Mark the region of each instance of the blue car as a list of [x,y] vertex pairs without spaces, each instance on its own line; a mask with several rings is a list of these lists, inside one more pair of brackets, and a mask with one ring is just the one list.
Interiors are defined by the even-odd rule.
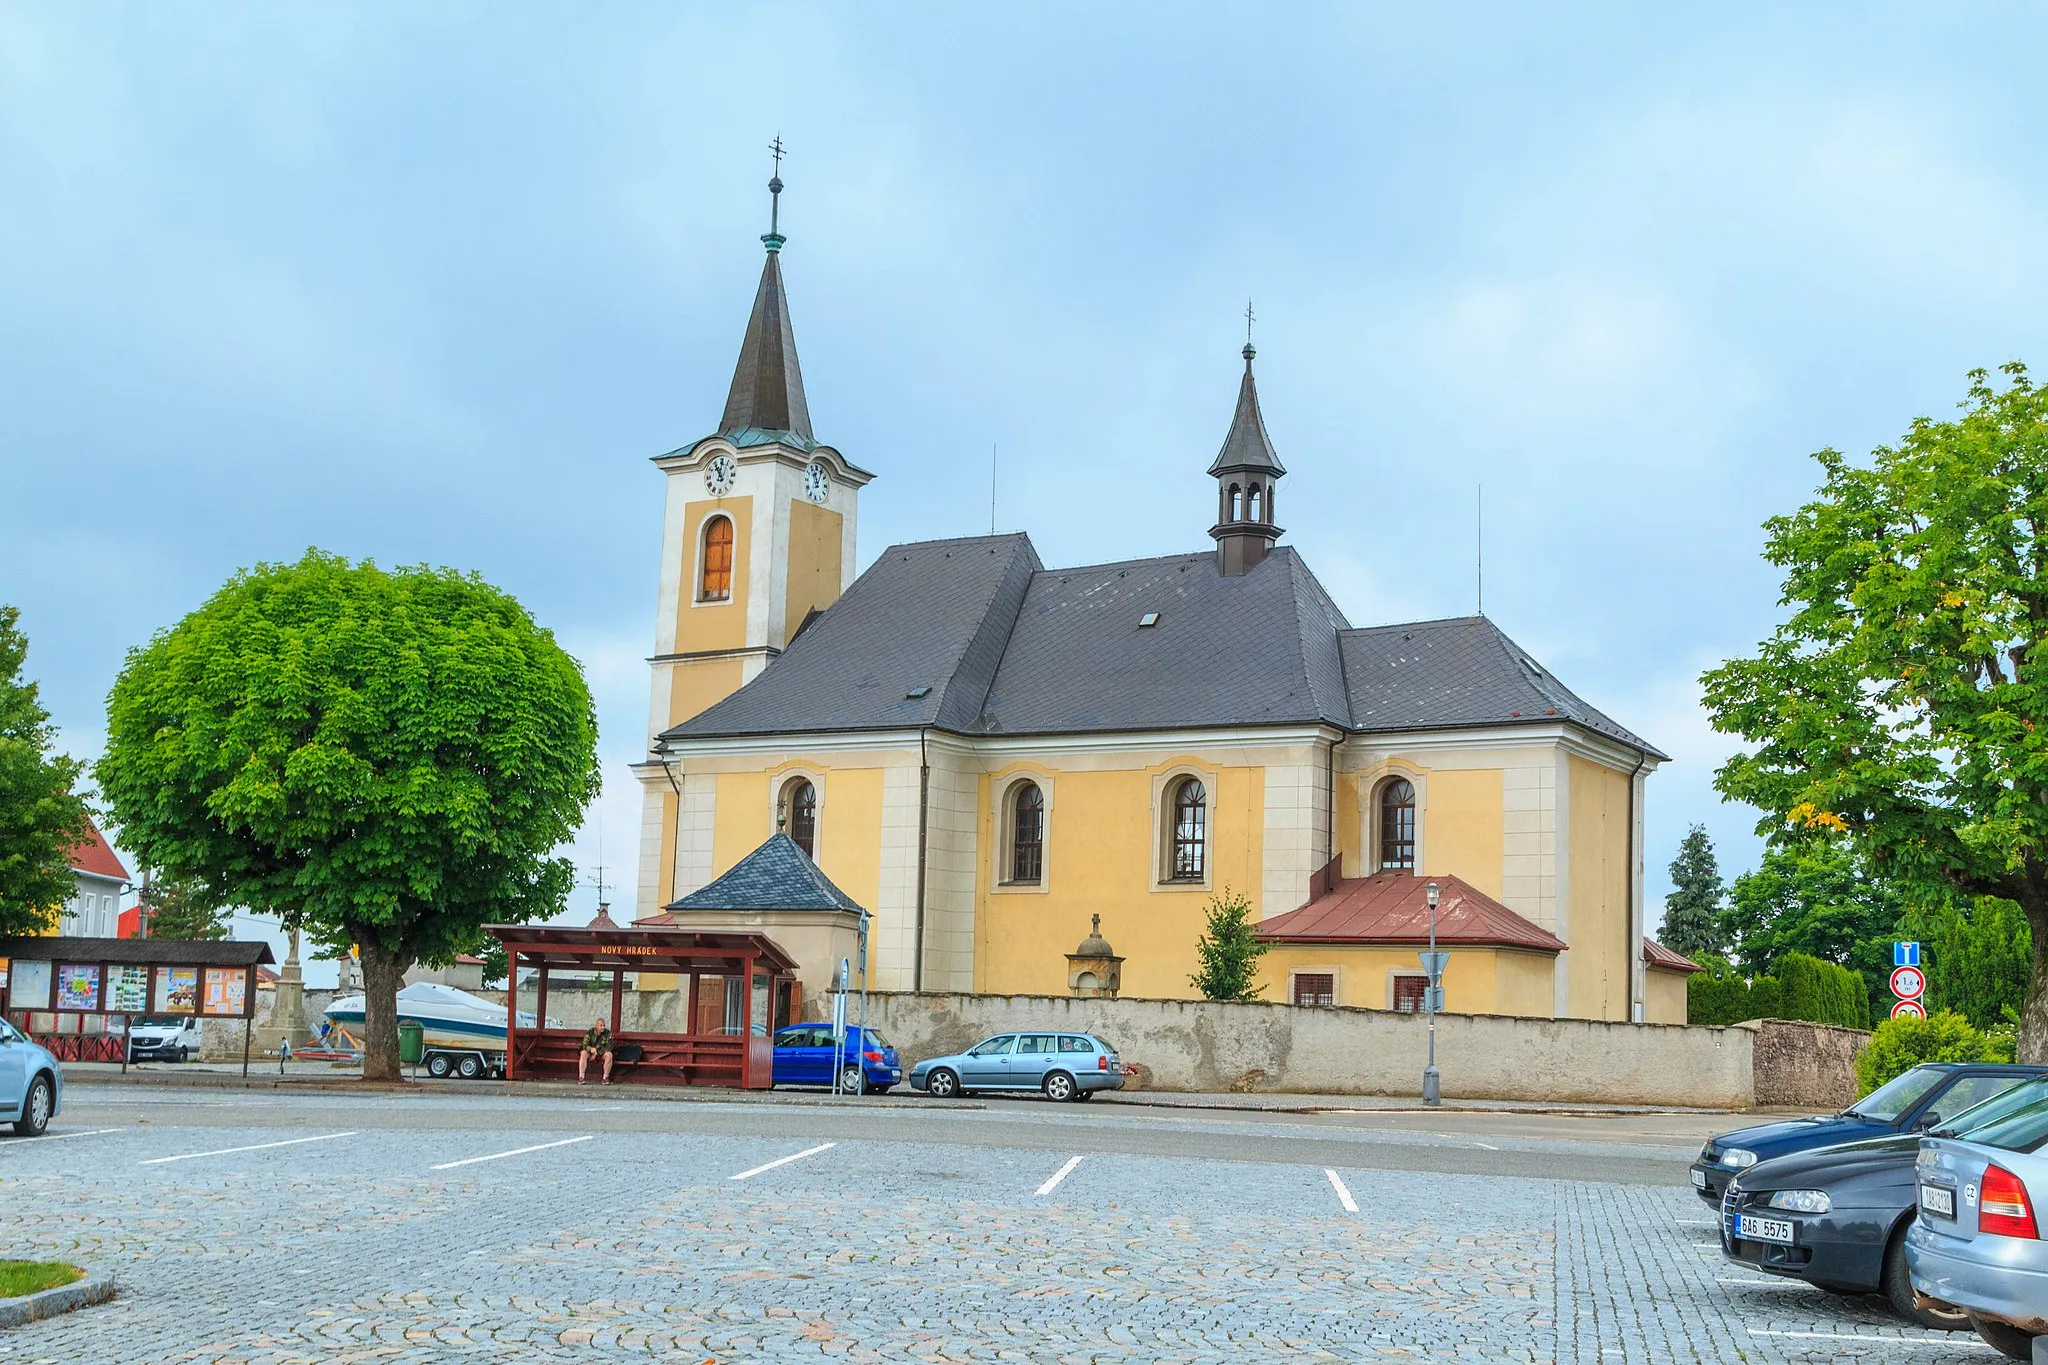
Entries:
[[1928,1130],[2028,1079],[2048,1075],[2048,1067],[1989,1064],[1929,1063],[1912,1068],[1836,1115],[1768,1123],[1719,1135],[1707,1141],[1691,1168],[1692,1185],[1701,1198],[1718,1207],[1731,1178],[1759,1162],[1811,1149]]
[[54,1055],[19,1032],[5,1019],[0,1017],[0,1122],[12,1121],[13,1130],[19,1135],[33,1137],[42,1135],[59,1110],[63,1084],[61,1069]]
[[[773,1085],[832,1086],[834,1073],[833,1030],[829,1024],[804,1024],[778,1030],[774,1036]],[[883,1093],[903,1081],[903,1072],[896,1050],[874,1029],[864,1030],[865,1046],[858,1041],[864,1031],[850,1026],[846,1032],[844,1051],[838,1062],[841,1089],[851,1093]]]
[[1114,1046],[1091,1034],[1055,1032],[1004,1033],[985,1040],[963,1053],[927,1059],[914,1066],[908,1079],[912,1088],[942,1099],[980,1091],[1037,1091],[1055,1101],[1087,1101],[1098,1091],[1122,1089],[1124,1068]]

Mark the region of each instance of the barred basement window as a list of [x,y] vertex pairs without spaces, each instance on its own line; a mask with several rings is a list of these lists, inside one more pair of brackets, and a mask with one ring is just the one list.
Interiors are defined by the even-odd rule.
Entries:
[[1421,975],[1398,975],[1393,978],[1393,1010],[1400,1012],[1423,1012],[1428,979]]
[[1295,974],[1292,983],[1292,1003],[1297,1006],[1335,1007],[1334,974],[1304,974]]

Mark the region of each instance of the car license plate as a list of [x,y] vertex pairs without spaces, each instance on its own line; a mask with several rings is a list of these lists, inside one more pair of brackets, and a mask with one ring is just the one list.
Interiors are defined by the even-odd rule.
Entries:
[[1707,1187],[1707,1179],[1704,1171],[1693,1169],[1691,1173],[1692,1183],[1696,1189],[1704,1191]]
[[1919,1202],[1922,1209],[1932,1214],[1949,1219],[1955,1219],[1955,1194],[1952,1188],[1938,1185],[1922,1184],[1919,1190]]
[[1790,1245],[1794,1242],[1794,1226],[1788,1221],[1758,1217],[1750,1215],[1738,1215],[1736,1231],[1739,1239]]

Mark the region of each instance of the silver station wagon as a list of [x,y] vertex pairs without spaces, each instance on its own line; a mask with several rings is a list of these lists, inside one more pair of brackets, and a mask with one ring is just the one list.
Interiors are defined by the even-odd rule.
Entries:
[[1123,1087],[1123,1065],[1113,1046],[1089,1033],[1023,1032],[996,1035],[959,1054],[928,1059],[914,1065],[907,1080],[911,1088],[942,1099],[979,1091],[1041,1091],[1047,1099],[1085,1101],[1098,1091]]

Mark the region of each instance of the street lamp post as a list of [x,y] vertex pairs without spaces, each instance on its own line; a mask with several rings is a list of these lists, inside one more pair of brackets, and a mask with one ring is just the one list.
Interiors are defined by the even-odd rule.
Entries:
[[1425,1002],[1428,1022],[1428,1058],[1423,1077],[1422,1099],[1426,1106],[1440,1105],[1440,1076],[1435,1055],[1435,1019],[1438,985],[1441,978],[1441,961],[1437,954],[1436,933],[1436,920],[1440,894],[1438,885],[1432,881],[1426,887],[1426,898],[1429,910],[1429,952]]

